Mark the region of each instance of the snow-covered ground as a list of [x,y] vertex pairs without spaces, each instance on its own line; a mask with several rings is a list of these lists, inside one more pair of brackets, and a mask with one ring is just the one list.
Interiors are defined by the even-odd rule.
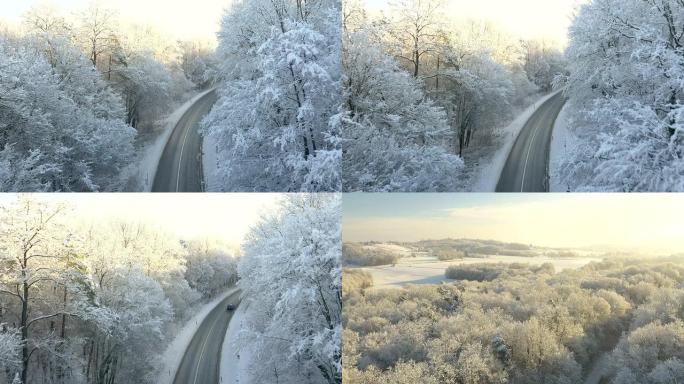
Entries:
[[244,306],[239,306],[232,318],[230,322],[222,348],[220,364],[220,373],[221,383],[226,384],[230,384],[247,383],[247,378],[243,375],[248,370],[251,354],[248,345],[241,345],[238,351],[239,340],[238,340],[244,317]]
[[161,357],[159,374],[157,380],[157,384],[171,384],[185,352],[197,330],[206,316],[224,299],[235,292],[238,288],[232,288],[208,302],[197,306],[194,311],[195,315],[185,323],[177,333],[175,338],[169,345],[164,353]]
[[387,266],[365,267],[361,269],[370,272],[373,277],[373,288],[398,288],[410,284],[438,284],[444,281],[450,281],[445,276],[445,272],[448,267],[454,265],[489,263],[523,263],[533,265],[540,265],[546,263],[552,263],[558,271],[569,269],[577,269],[593,261],[601,261],[596,258],[560,258],[538,257],[498,256],[493,256],[486,258],[467,258],[449,261],[440,261],[433,257],[423,256],[424,257],[406,258],[400,259],[396,266]]
[[205,185],[205,191],[220,191],[220,183],[217,176],[218,166],[218,147],[211,136],[205,135],[202,142],[202,156],[203,178]]
[[478,167],[474,172],[473,182],[469,189],[476,192],[494,192],[504,166],[514,143],[524,125],[541,104],[542,104],[560,91],[555,91],[540,98],[534,102],[514,120],[506,127],[502,129],[501,141],[504,143],[497,149],[493,155],[486,159],[482,159]]
[[134,177],[137,186],[136,190],[147,192],[151,191],[158,165],[167,142],[178,122],[191,106],[200,98],[211,91],[211,89],[195,95],[172,113],[164,121],[163,128],[160,134],[152,141],[142,148],[143,153],[140,157],[139,168],[138,172]]
[[573,143],[576,142],[573,135],[569,130],[569,112],[566,104],[559,114],[555,123],[551,143],[549,167],[550,187],[550,192],[568,192],[568,187],[561,183],[558,176],[559,174],[561,161],[567,157],[567,153],[571,150]]

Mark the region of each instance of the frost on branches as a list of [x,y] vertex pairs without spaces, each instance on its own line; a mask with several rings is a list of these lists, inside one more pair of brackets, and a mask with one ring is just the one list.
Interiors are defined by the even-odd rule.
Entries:
[[399,67],[396,61],[371,42],[365,32],[356,32],[346,39],[344,62],[347,77],[347,105],[349,112],[342,121],[344,142],[343,171],[345,191],[443,191],[455,190],[463,164],[461,157],[449,153],[444,146],[449,140],[450,132],[445,111],[425,97],[419,82]]
[[684,2],[675,0],[597,0],[583,6],[571,29],[571,44],[569,48],[571,71],[567,91],[571,99],[572,124],[578,140],[576,147],[562,165],[561,176],[564,183],[572,190],[621,191],[684,191],[684,185],[684,82]]
[[242,332],[240,344],[251,350],[254,358],[250,365],[248,375],[251,383],[341,383],[341,275],[340,258],[341,254],[340,197],[332,195],[292,195],[284,202],[278,214],[266,218],[249,234],[244,246],[244,256],[239,260],[238,270],[245,312],[247,328]]
[[[202,244],[183,243],[179,239],[144,225],[125,222],[85,224],[71,217],[69,208],[21,197],[18,202],[0,206],[0,299],[2,303],[0,315],[0,382],[97,384],[106,383],[156,383],[159,356],[173,336],[174,322],[179,323],[186,319],[190,310],[199,300],[223,291],[236,277],[235,261],[224,253]],[[212,281],[198,282],[198,273],[205,273]]]
[[120,98],[114,95],[82,53],[65,41],[56,39],[49,45],[50,63],[41,52],[39,43],[34,47],[15,44],[0,38],[0,191],[84,191],[111,190],[119,188],[119,173],[132,157],[135,130],[124,122],[124,112]]
[[306,2],[253,0],[248,0],[234,4],[222,19],[218,53],[223,63],[220,71],[223,82],[219,89],[219,100],[203,123],[204,133],[219,146],[219,177],[224,191],[337,191],[341,189],[339,170],[341,158],[335,115],[339,113],[341,96],[340,33],[339,3],[329,0],[319,0]]

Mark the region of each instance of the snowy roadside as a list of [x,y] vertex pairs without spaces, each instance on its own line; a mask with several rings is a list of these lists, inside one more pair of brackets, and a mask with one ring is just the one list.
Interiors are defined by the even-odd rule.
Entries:
[[244,317],[244,307],[240,305],[232,318],[230,322],[222,348],[220,364],[220,373],[221,383],[230,384],[247,383],[247,377],[240,374],[247,372],[250,361],[251,352],[248,350],[249,346],[240,346],[240,349],[237,348],[239,335]]
[[218,172],[218,147],[210,135],[204,135],[202,141],[202,162],[204,186],[205,191],[210,192],[220,191],[220,185],[217,174]]
[[152,188],[158,165],[165,147],[174,129],[178,122],[182,117],[192,106],[198,100],[203,96],[212,91],[213,89],[201,92],[195,95],[163,120],[164,126],[162,133],[150,143],[144,147],[143,154],[139,163],[139,169],[135,177],[138,186],[141,191],[150,192]]
[[549,166],[550,192],[568,192],[568,187],[563,185],[560,181],[559,176],[561,161],[566,158],[572,144],[575,140],[573,135],[569,130],[569,112],[566,104],[557,117],[552,136],[551,143]]
[[184,324],[161,357],[159,373],[157,380],[157,384],[169,384],[173,383],[174,377],[186,350],[197,330],[206,316],[223,300],[230,295],[237,291],[238,287],[234,287],[213,299],[209,302],[199,305],[195,310],[195,315]]
[[502,129],[502,140],[504,144],[499,148],[488,159],[483,159],[475,172],[474,181],[470,187],[470,191],[483,192],[494,192],[500,176],[515,141],[524,125],[540,105],[558,93],[561,90],[543,96],[533,103],[524,111],[520,114],[506,127]]

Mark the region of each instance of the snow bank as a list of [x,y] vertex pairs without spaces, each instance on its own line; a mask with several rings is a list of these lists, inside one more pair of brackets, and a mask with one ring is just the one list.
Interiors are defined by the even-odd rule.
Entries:
[[546,95],[540,98],[532,104],[506,127],[502,129],[502,139],[504,143],[489,159],[484,159],[490,161],[482,161],[477,171],[473,183],[470,188],[471,191],[480,192],[495,192],[497,184],[513,145],[521,130],[539,106],[559,92],[560,90]]
[[567,157],[573,142],[576,142],[573,135],[569,130],[569,111],[566,104],[557,117],[552,136],[550,154],[549,166],[550,188],[550,192],[568,192],[568,187],[561,184],[559,177],[560,166],[563,159]]
[[218,179],[218,146],[210,135],[206,135],[203,137],[202,148],[202,160],[203,174],[205,185],[205,191],[218,191],[221,189],[219,180]]
[[138,174],[136,178],[141,190],[147,192],[151,191],[158,165],[165,147],[175,127],[184,114],[202,97],[214,89],[210,89],[197,94],[177,109],[165,119],[164,128],[161,134],[151,143],[143,148],[143,154],[140,161]]
[[249,346],[241,345],[238,351],[239,333],[242,328],[242,324],[244,320],[244,306],[239,306],[232,318],[230,322],[222,348],[220,364],[220,382],[226,384],[230,384],[247,383],[248,377],[243,373],[247,372],[251,357]]
[[196,308],[195,315],[184,324],[177,334],[175,338],[169,345],[164,353],[161,357],[161,366],[157,380],[157,384],[172,384],[177,370],[180,364],[186,350],[197,330],[206,316],[223,300],[230,295],[237,291],[237,288],[232,288],[207,303],[200,305]]

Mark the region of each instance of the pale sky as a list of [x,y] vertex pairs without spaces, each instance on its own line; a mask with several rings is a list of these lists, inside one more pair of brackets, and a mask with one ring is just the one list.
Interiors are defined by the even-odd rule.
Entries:
[[[238,247],[251,227],[258,222],[261,216],[275,210],[282,195],[278,194],[213,194],[209,193],[195,194],[105,193],[64,194],[52,193],[50,194],[31,194],[36,199],[57,202],[66,202],[73,208],[72,215],[86,222],[114,220],[122,220],[149,224],[187,240],[207,238],[221,240],[222,243]],[[0,204],[5,205],[16,200],[17,194],[0,194]]]
[[[576,6],[589,0],[446,0],[445,16],[452,19],[471,19],[491,21],[504,30],[520,38],[528,39],[541,38],[557,42],[562,46],[567,45],[567,34]],[[373,13],[382,10],[387,10],[391,0],[365,0],[366,7]]]
[[351,194],[343,196],[343,236],[345,241],[416,241],[424,239],[461,238],[487,239],[555,247],[581,247],[599,245],[627,249],[652,250],[668,252],[684,252],[684,194],[552,194],[548,195],[464,194]]
[[[99,0],[103,6],[117,10],[122,20],[139,24],[150,25],[175,38],[186,39],[215,40],[215,35],[219,28],[219,23],[224,9],[228,7],[232,0]],[[92,0],[0,0],[0,20],[4,19],[16,23],[20,21],[22,15],[34,5],[43,2],[54,5],[58,10],[63,10],[65,15],[87,8]]]

